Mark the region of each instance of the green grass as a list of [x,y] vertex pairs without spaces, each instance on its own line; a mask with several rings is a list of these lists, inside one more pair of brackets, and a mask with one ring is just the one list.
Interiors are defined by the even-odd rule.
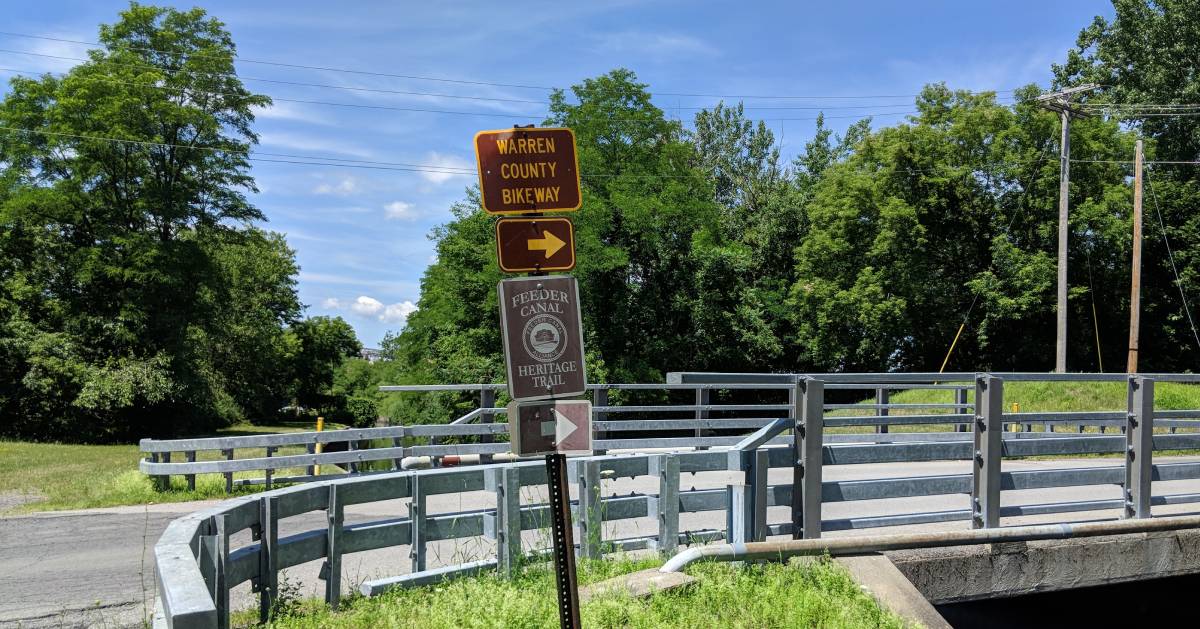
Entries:
[[[681,627],[698,628],[721,627],[765,628],[780,627],[905,627],[903,620],[879,607],[838,564],[827,559],[792,565],[773,563],[745,566],[726,564],[699,564],[686,570],[699,581],[686,588],[638,600],[621,593],[606,593],[582,606],[581,622],[584,627]],[[339,612],[332,612],[318,600],[285,600],[277,618],[267,626],[282,629],[385,627],[404,628],[558,628],[554,579],[546,564],[527,567],[511,580],[490,573],[420,588],[395,590],[374,598],[357,597],[344,604]],[[581,585],[658,565],[656,559],[624,560],[580,563],[579,580]],[[257,619],[256,611],[235,614],[235,626],[253,625]]]
[[[188,491],[184,477],[172,477],[169,490],[156,491],[150,479],[138,471],[138,461],[142,457],[137,445],[77,445],[12,441],[0,441],[0,495],[22,495],[29,501],[3,512],[7,514],[26,512],[176,502],[226,497],[224,477],[216,474],[196,475],[196,490]],[[309,425],[256,426],[247,424],[229,427],[212,436],[226,436],[311,430]],[[262,448],[236,450],[235,456],[240,458],[265,456]],[[279,448],[276,455],[303,454],[304,447]],[[219,458],[219,451],[198,452],[199,461]],[[261,472],[235,473],[234,478],[261,478]],[[235,494],[261,491],[261,487],[235,487]],[[301,473],[301,469],[284,469],[276,472],[277,476]],[[326,465],[322,472],[340,473],[340,469]]]

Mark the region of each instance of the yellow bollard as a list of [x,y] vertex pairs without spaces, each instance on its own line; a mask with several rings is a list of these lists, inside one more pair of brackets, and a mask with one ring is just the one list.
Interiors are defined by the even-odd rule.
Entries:
[[[1020,406],[1018,402],[1013,402],[1011,405],[1011,413],[1015,414],[1020,412]],[[1020,423],[1014,423],[1011,427],[1011,432],[1019,432],[1020,427]]]
[[[322,431],[324,423],[323,417],[318,416],[316,426],[316,430],[318,433]],[[319,442],[315,444],[315,453],[318,454],[322,453],[323,448],[323,444]],[[320,465],[316,464],[314,467],[314,475],[320,476]]]

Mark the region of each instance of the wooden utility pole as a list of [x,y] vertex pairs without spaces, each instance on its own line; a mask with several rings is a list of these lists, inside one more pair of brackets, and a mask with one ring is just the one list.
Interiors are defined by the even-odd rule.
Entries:
[[1130,319],[1127,373],[1137,373],[1138,365],[1139,337],[1142,228],[1142,210],[1143,192],[1142,187],[1143,151],[1143,142],[1139,138],[1135,145],[1135,150],[1132,253]]
[[1071,115],[1088,116],[1086,112],[1072,105],[1072,95],[1096,89],[1096,84],[1086,84],[1041,96],[1037,99],[1045,108],[1059,112],[1061,116],[1061,139],[1059,204],[1057,314],[1056,354],[1055,371],[1063,374],[1066,370],[1067,341],[1066,337],[1067,321],[1067,256],[1069,224],[1068,219],[1069,202],[1070,144],[1069,126]]

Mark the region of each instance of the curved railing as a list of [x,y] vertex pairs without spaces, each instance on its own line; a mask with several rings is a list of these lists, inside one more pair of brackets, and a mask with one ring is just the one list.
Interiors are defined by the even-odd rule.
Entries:
[[[1200,410],[1154,410],[1154,377],[1130,378],[1129,406],[1123,411],[1049,414],[1004,413],[1003,381],[1023,378],[1022,374],[972,376],[981,408],[974,414],[937,415],[938,423],[968,423],[972,432],[892,433],[890,442],[875,442],[879,435],[822,435],[825,428],[858,425],[858,416],[825,416],[824,381],[806,376],[795,383],[792,417],[775,418],[727,450],[623,454],[570,459],[567,473],[578,488],[572,505],[580,556],[596,558],[607,552],[652,548],[668,555],[680,546],[724,539],[741,543],[799,531],[806,538],[828,531],[967,520],[979,529],[998,526],[1000,517],[1121,509],[1130,517],[1149,517],[1150,505],[1200,502],[1200,493],[1152,494],[1149,481],[1200,479],[1200,461],[1152,463],[1153,452],[1200,449],[1200,433],[1155,434],[1154,425],[1195,429]],[[412,561],[407,573],[364,582],[360,589],[370,596],[394,587],[418,585],[493,568],[505,572],[546,549],[523,542],[521,532],[547,528],[547,505],[522,503],[522,489],[545,484],[545,467],[538,461],[350,476],[236,498],[172,522],[155,547],[159,597],[154,624],[172,627],[227,627],[230,589],[249,580],[260,596],[260,615],[268,618],[278,591],[279,570],[321,559],[326,601],[336,607],[342,593],[342,556],[348,553],[407,546]],[[971,473],[831,480],[822,470],[830,465],[943,460],[974,461]],[[821,517],[825,503],[961,494],[964,509]],[[1085,485],[1124,486],[1126,498],[999,506],[1000,492]],[[1130,452],[1113,466],[1001,471],[1000,458]],[[1122,428],[1125,435],[1007,432],[1003,428],[1029,421],[1102,422]],[[425,549],[433,542],[472,539],[483,539],[487,555],[455,559],[456,563],[433,566]],[[346,524],[344,511],[348,506],[389,500],[407,500],[408,517]],[[430,496],[490,493],[484,508],[453,512],[430,512]],[[313,511],[323,512],[324,527],[282,534],[279,521]],[[801,485],[769,482],[771,468],[794,469],[804,463]],[[687,531],[681,526],[680,514],[722,514],[724,527],[717,517]],[[769,521],[768,507],[791,507],[788,522]],[[253,541],[235,549],[230,544],[230,535],[250,529]],[[614,495],[613,484],[638,479],[631,494]],[[927,421],[917,415],[888,418],[897,423]]]
[[[166,440],[142,439],[140,449],[146,456],[139,469],[165,487],[172,475],[183,476],[191,489],[198,474],[223,474],[227,493],[240,485],[275,484],[318,480],[321,466],[337,466],[352,474],[383,466],[395,472],[405,467],[404,459],[426,457],[433,466],[471,456],[480,463],[508,452],[506,423],[493,423],[508,410],[494,406],[500,384],[464,385],[412,385],[380,387],[386,392],[419,394],[451,391],[477,393],[480,406],[447,423],[374,428]],[[594,399],[593,413],[594,445],[597,453],[628,449],[730,447],[746,435],[793,411],[789,384],[593,384],[588,387]],[[882,435],[894,424],[917,424],[921,418],[895,421],[888,413],[920,409],[969,411],[965,385],[912,382],[872,384],[865,393],[875,396],[875,404],[828,404],[827,410],[854,410],[870,414],[848,419],[856,426],[871,426]],[[890,392],[911,389],[954,389],[956,403],[915,405],[889,403]],[[638,404],[609,404],[610,397],[619,392],[627,394],[644,391],[690,394],[686,403]],[[715,400],[714,390],[728,399],[731,392],[778,398],[774,403],[738,403]],[[305,452],[280,455],[280,450],[302,448]],[[249,472],[262,473],[251,478],[236,478]],[[832,388],[863,388],[852,385],[831,385]],[[291,468],[303,472],[277,476]],[[950,420],[940,415],[939,424]]]

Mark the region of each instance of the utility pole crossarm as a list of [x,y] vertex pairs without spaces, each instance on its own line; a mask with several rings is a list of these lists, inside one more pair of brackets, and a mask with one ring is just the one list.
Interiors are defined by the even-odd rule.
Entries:
[[1082,117],[1090,117],[1090,113],[1073,105],[1071,96],[1098,89],[1100,85],[1090,83],[1038,96],[1035,100],[1044,108],[1059,112],[1065,112]]

